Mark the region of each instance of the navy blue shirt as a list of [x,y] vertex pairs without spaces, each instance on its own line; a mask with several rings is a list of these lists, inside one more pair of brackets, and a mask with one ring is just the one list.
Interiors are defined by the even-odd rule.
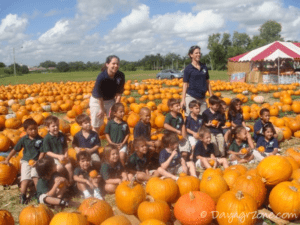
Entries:
[[187,94],[195,98],[204,98],[207,91],[207,81],[209,78],[208,70],[205,64],[200,63],[201,68],[200,71],[191,64],[190,64],[184,69],[184,73],[183,82],[190,84],[187,90]]
[[194,151],[193,161],[196,162],[197,160],[197,158],[195,157],[199,156],[209,158],[212,156],[210,155],[215,153],[214,152],[213,144],[211,143],[207,145],[207,149],[206,150],[202,142],[203,141],[198,141],[195,146]]
[[257,136],[256,132],[261,130],[262,133],[262,129],[264,125],[261,120],[262,119],[259,119],[255,122],[254,127],[254,132],[253,137],[256,142],[258,141],[259,137],[265,137],[261,134],[258,134]]
[[114,78],[110,78],[107,72],[107,69],[99,74],[96,80],[95,85],[92,92],[92,96],[95,98],[103,98],[103,100],[109,100],[113,99],[116,95],[117,93],[122,94],[124,90],[125,78],[125,74],[119,71],[115,74]]
[[199,132],[197,131],[202,127],[203,121],[203,119],[201,115],[197,115],[197,119],[195,121],[191,116],[190,114],[186,119],[186,128],[191,130],[195,132]]
[[238,125],[242,125],[242,122],[244,122],[243,114],[241,113],[236,113],[236,115],[234,116],[229,113],[228,116],[229,121],[232,122],[230,121],[234,122],[234,124]]
[[97,145],[100,146],[101,146],[101,142],[98,135],[95,131],[90,130],[89,136],[86,138],[83,136],[82,131],[81,129],[79,132],[75,134],[72,144],[73,144],[77,147],[84,148],[92,148]]
[[[202,114],[203,119],[203,123],[208,123],[209,121],[216,120],[220,121],[222,120],[222,116],[220,112],[218,112],[212,113],[210,109],[211,108],[206,109]],[[222,131],[221,124],[220,126],[216,128],[216,127],[209,126],[208,128],[209,128],[211,133],[217,134],[222,133]]]
[[141,121],[139,121],[134,128],[134,137],[135,139],[139,137],[143,137],[147,139],[147,141],[150,141],[151,139],[151,125],[150,123],[146,124]]
[[[160,151],[159,156],[159,163],[161,164],[168,160],[168,159],[171,155],[171,153],[167,152],[166,149],[164,149]],[[176,166],[181,163],[181,156],[179,151],[177,150],[176,149],[177,153],[177,156],[174,156],[168,167],[168,168],[172,168]]]
[[274,148],[278,148],[279,146],[277,139],[273,137],[270,141],[268,141],[262,136],[260,137],[259,137],[257,142],[256,147],[257,148],[261,146],[265,147],[265,152],[270,153],[274,151]]

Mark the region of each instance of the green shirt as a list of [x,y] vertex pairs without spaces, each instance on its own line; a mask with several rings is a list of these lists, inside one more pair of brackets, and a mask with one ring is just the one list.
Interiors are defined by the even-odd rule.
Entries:
[[121,175],[124,170],[124,169],[120,161],[118,161],[116,165],[113,167],[108,163],[103,163],[101,166],[101,168],[100,173],[104,181],[109,179],[120,178],[121,178]]
[[241,145],[239,145],[235,142],[237,141],[235,139],[230,146],[229,149],[230,150],[235,152],[239,152],[242,148],[247,148],[248,146],[248,142],[242,142]]
[[33,140],[28,137],[30,136],[26,135],[23,137],[22,137],[14,147],[14,149],[16,152],[20,152],[22,148],[24,148],[23,152],[23,156],[22,160],[28,161],[32,159],[34,160],[38,160],[39,155],[43,150],[43,139],[41,136],[37,135]]
[[181,114],[182,113],[177,113],[177,116],[175,117],[172,116],[171,113],[170,113],[166,114],[166,115],[164,123],[171,125],[173,127],[178,130],[182,130],[181,129],[184,123],[184,120]]
[[123,120],[120,124],[116,123],[112,118],[107,124],[105,128],[105,133],[109,135],[112,142],[115,143],[122,143],[125,137],[130,133],[128,124],[124,121]]
[[36,186],[37,190],[37,196],[38,200],[39,198],[42,194],[44,194],[48,193],[53,184],[53,181],[52,180],[48,180],[41,178],[38,179],[37,188]]
[[142,158],[140,158],[135,151],[130,157],[128,163],[128,168],[132,170],[137,171],[145,172],[148,167],[148,161],[146,153]]
[[61,131],[60,133],[59,131],[58,136],[53,136],[50,134],[49,133],[45,136],[43,144],[43,151],[46,152],[52,152],[56,154],[62,155],[65,153],[65,149],[68,149],[67,140],[65,136]]

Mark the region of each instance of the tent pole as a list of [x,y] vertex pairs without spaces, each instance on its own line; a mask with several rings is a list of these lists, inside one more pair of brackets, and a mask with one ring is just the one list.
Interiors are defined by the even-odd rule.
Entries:
[[278,82],[280,77],[280,73],[279,60],[279,56],[278,59]]

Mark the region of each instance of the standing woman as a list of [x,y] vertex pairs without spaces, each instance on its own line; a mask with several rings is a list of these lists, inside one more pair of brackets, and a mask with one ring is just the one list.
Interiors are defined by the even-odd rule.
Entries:
[[212,95],[211,87],[209,83],[209,76],[207,66],[201,63],[200,62],[201,54],[201,50],[199,46],[192,46],[189,50],[188,54],[191,59],[191,63],[184,69],[183,86],[181,107],[182,109],[185,105],[187,117],[190,113],[189,104],[192,100],[198,100],[201,104],[200,115],[207,107],[205,99],[205,95],[208,90],[211,97]]
[[120,59],[115,55],[107,56],[106,62],[100,71],[102,71],[98,76],[95,83],[90,100],[91,123],[93,130],[99,133],[100,128],[103,123],[104,115],[108,115],[110,109],[115,102],[120,102],[121,96],[124,90],[125,78],[125,74],[119,71],[119,63]]

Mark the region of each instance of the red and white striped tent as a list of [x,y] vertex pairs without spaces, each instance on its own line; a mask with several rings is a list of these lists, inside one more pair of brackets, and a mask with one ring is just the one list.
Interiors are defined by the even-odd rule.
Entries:
[[284,42],[276,41],[274,42],[256,49],[246,53],[230,58],[229,57],[229,61],[235,62],[256,61],[274,61],[277,59],[292,59],[296,61],[300,61],[300,43]]

